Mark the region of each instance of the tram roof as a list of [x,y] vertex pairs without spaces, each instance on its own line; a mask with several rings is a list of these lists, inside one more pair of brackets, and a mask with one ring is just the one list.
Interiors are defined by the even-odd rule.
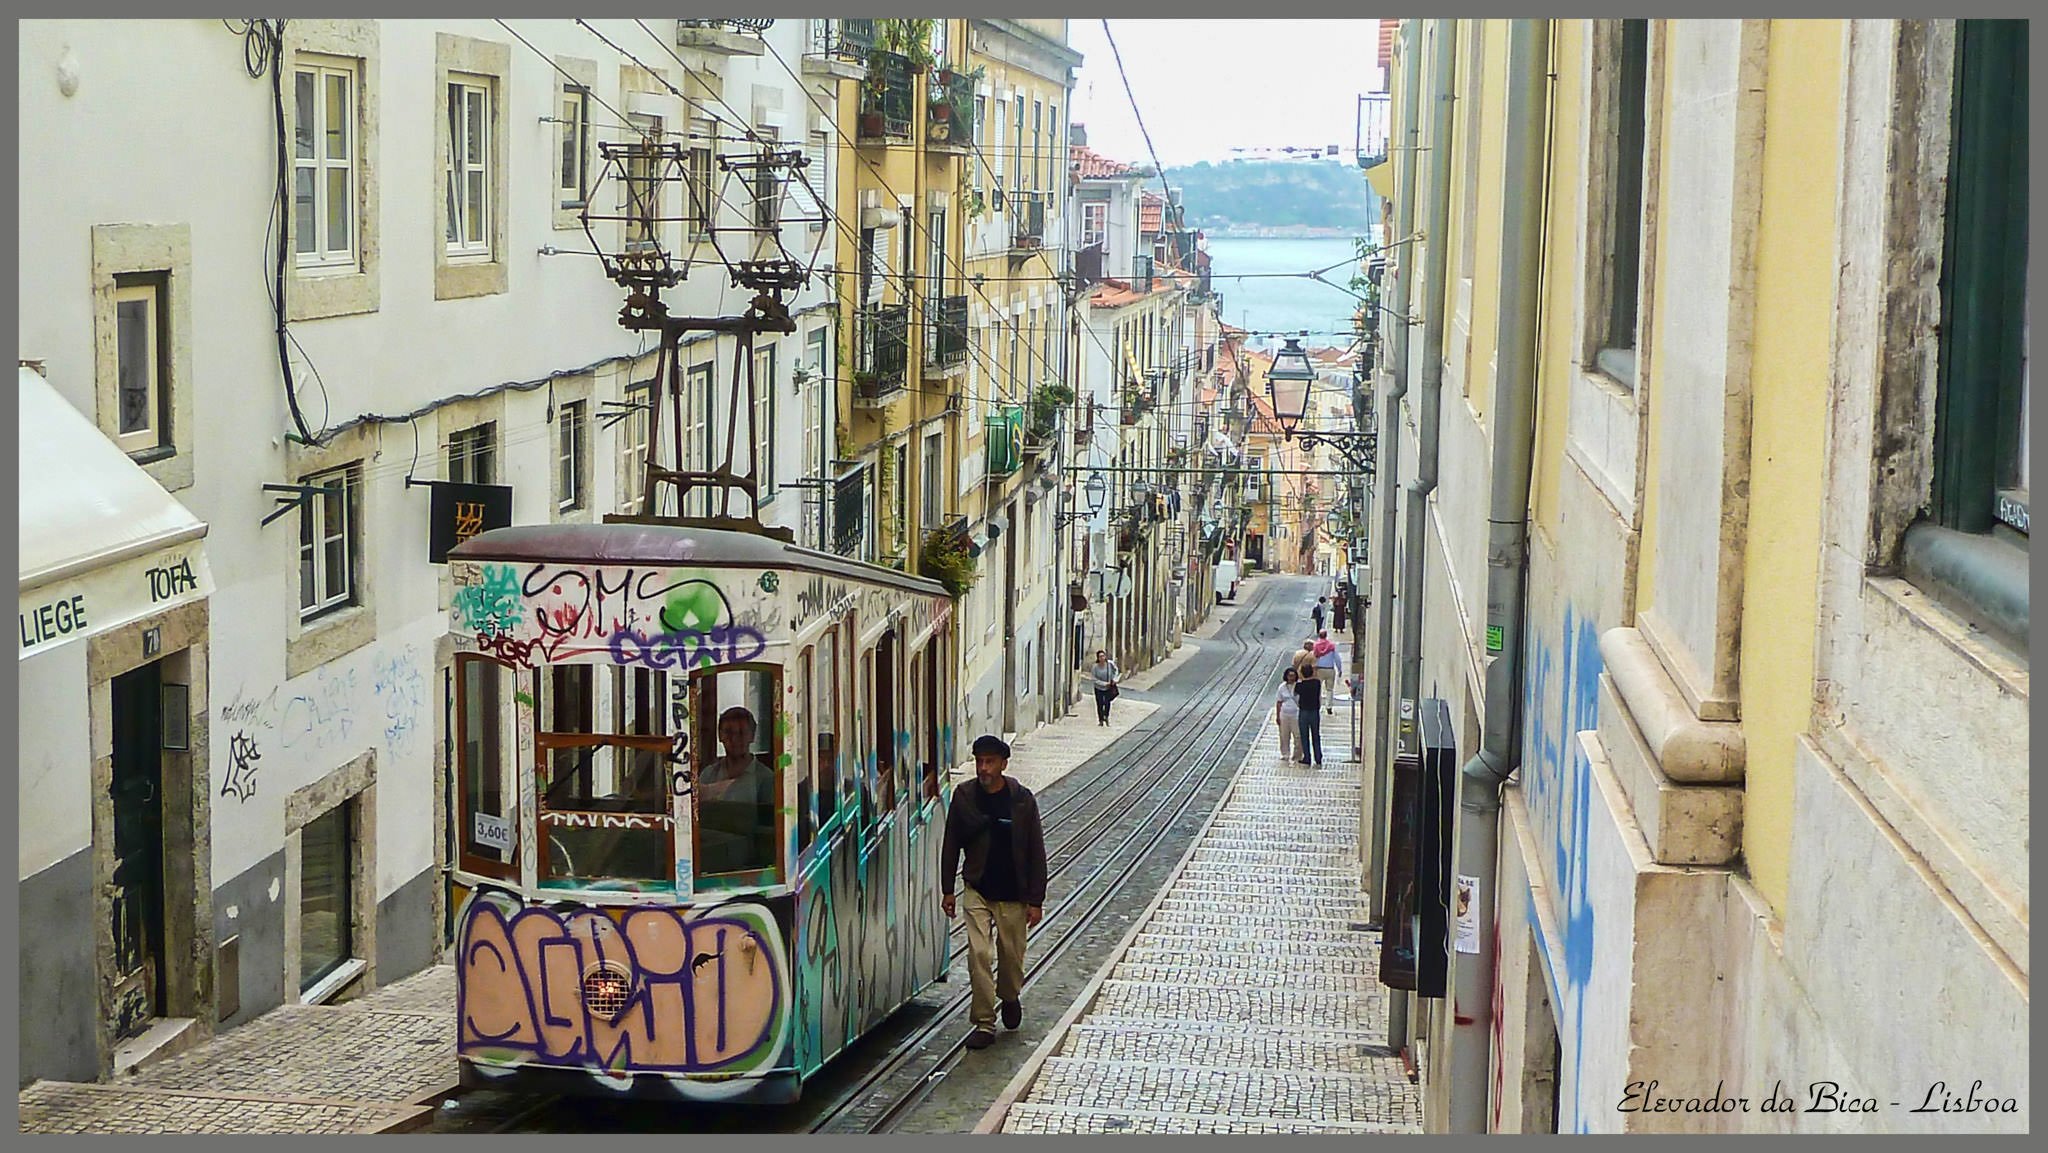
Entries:
[[707,527],[652,523],[615,522],[598,524],[570,523],[508,526],[480,533],[451,548],[450,559],[515,561],[566,564],[643,565],[803,570],[874,584],[893,586],[924,595],[950,598],[942,584],[895,570],[779,541],[767,536]]

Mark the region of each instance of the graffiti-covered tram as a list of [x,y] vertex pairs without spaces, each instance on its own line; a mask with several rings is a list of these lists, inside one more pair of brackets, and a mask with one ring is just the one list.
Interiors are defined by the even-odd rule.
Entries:
[[456,648],[449,842],[458,997],[457,1048],[464,1084],[553,1093],[610,1093],[735,1102],[791,1102],[809,1075],[945,972],[947,927],[938,903],[944,767],[952,762],[949,600],[940,585],[754,533],[671,523],[515,526],[478,534],[451,551],[451,628]]

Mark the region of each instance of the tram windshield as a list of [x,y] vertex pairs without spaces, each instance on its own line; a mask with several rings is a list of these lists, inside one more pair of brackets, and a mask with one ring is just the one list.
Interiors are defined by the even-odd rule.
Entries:
[[673,822],[670,813],[672,746],[663,719],[664,677],[652,671],[587,665],[559,665],[536,671],[539,712],[536,740],[543,774],[537,815],[545,853],[541,867],[543,884],[602,886],[610,882],[665,883],[673,878]]

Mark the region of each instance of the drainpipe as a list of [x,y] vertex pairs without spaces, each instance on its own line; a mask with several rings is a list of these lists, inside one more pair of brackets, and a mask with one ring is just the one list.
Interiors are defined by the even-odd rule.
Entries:
[[[1384,327],[1391,317],[1386,366],[1388,384],[1378,404],[1382,430],[1377,440],[1376,485],[1382,486],[1383,528],[1374,538],[1380,552],[1377,565],[1378,605],[1376,673],[1372,688],[1383,711],[1392,681],[1393,567],[1388,556],[1394,537],[1399,471],[1398,408],[1408,389],[1408,323],[1415,245],[1407,242],[1414,225],[1413,199],[1417,182],[1420,67],[1419,21],[1406,20],[1401,23],[1403,132],[1391,142],[1390,152],[1402,152],[1392,230],[1396,242],[1389,293],[1391,303],[1374,322]],[[1362,844],[1368,845],[1368,906],[1373,917],[1384,921],[1386,828],[1389,786],[1389,717],[1377,716],[1372,784]]]
[[1547,200],[1546,139],[1550,44],[1548,20],[1515,20],[1510,33],[1505,186],[1521,194],[1508,197],[1502,236],[1503,264],[1499,295],[1499,367],[1492,404],[1496,415],[1491,463],[1486,624],[1501,629],[1501,647],[1489,657],[1484,676],[1482,746],[1463,768],[1457,851],[1458,872],[1479,878],[1472,910],[1481,935],[1477,954],[1458,954],[1454,968],[1455,1021],[1451,1045],[1449,1131],[1486,1132],[1497,941],[1494,926],[1501,788],[1518,764],[1520,687],[1528,512],[1533,452],[1544,218]]
[[[1401,747],[1414,747],[1415,703],[1419,697],[1424,562],[1429,498],[1437,484],[1441,382],[1444,346],[1444,286],[1447,263],[1447,225],[1449,210],[1450,143],[1455,75],[1455,24],[1435,23],[1427,214],[1421,230],[1425,244],[1422,295],[1420,394],[1418,402],[1418,452],[1416,474],[1407,491],[1407,531],[1403,541],[1403,594],[1399,686]],[[1391,997],[1390,1037],[1395,1045],[1406,1045],[1409,995]]]

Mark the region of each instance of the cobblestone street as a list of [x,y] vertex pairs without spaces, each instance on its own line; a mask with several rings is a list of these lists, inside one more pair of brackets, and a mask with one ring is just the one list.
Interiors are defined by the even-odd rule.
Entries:
[[[1368,930],[1356,880],[1357,766],[1337,763],[1315,770],[1283,762],[1270,724],[1255,745],[1224,804],[1124,945],[987,1115],[977,1131],[1013,1133],[1237,1133],[1420,1132],[1420,1090],[1385,1041],[1387,999],[1377,980],[1378,933]],[[1246,874],[1256,875],[1263,901],[1245,904]]]
[[20,1126],[23,1133],[367,1134],[409,1132],[430,1122],[434,1105],[455,1086],[454,1030],[455,984],[452,967],[437,966],[339,1006],[283,1006],[193,1049],[106,1084],[39,1081],[20,1091]]

